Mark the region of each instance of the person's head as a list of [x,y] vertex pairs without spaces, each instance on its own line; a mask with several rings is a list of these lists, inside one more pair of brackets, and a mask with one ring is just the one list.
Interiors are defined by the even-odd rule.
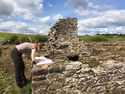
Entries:
[[42,47],[41,43],[36,43],[34,44],[37,51],[39,51],[43,48]]

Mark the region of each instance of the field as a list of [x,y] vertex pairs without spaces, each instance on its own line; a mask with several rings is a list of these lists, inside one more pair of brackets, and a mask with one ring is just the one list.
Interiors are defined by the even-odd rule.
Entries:
[[[45,42],[47,41],[47,36],[43,35],[26,35],[18,34],[4,33],[0,33],[0,94],[31,94],[31,82],[28,83],[25,87],[21,89],[16,86],[14,78],[14,66],[12,60],[10,56],[10,52],[13,47],[18,43],[24,42],[29,40],[27,36],[30,36],[32,40],[32,41]],[[113,34],[115,35],[103,35],[87,36],[80,36],[84,41],[84,43],[91,43],[93,44],[95,48],[101,48],[105,49],[109,52],[110,52],[115,55],[119,55],[123,57],[125,57],[125,52],[118,50],[120,51],[114,51],[115,48],[116,50],[115,46],[104,46],[100,44],[105,43],[113,43],[122,44],[122,46],[125,42],[125,35],[119,35]],[[26,75],[29,80],[30,80],[31,76],[31,61],[30,61],[26,58],[24,58],[24,60],[26,64]],[[21,41],[22,39],[24,41]],[[21,40],[19,40],[20,38]],[[19,41],[16,41],[17,40]]]

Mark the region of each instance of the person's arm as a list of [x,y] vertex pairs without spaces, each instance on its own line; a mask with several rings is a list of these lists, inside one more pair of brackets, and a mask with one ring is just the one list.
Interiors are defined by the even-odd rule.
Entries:
[[31,59],[33,63],[35,60],[35,55],[36,51],[37,50],[33,49],[31,51]]

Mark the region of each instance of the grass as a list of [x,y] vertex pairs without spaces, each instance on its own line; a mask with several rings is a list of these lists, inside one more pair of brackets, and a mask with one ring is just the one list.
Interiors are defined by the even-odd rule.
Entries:
[[[46,35],[36,35],[26,34],[22,34],[8,33],[0,32],[0,40],[3,39],[3,40],[7,40],[8,42],[8,39],[10,43],[19,43],[26,42],[30,42],[30,37],[32,41],[33,42],[42,42],[43,43],[47,41],[48,40],[48,36]],[[110,42],[121,41],[125,41],[125,35],[111,34],[98,34],[94,36],[84,35],[86,36],[80,36],[84,41],[85,43],[100,42]]]
[[25,87],[21,88],[15,87],[10,87],[9,90],[8,94],[11,94],[9,93],[14,94],[31,94],[31,83],[28,83]]
[[104,34],[100,35],[98,34],[94,36],[84,35],[86,36],[80,36],[84,41],[86,43],[99,42],[112,42],[121,41],[125,41],[125,35],[111,34],[113,35],[109,34]]
[[108,38],[103,36],[82,36],[82,37],[84,41],[84,42],[88,43],[95,42],[107,42],[108,40]]
[[12,33],[8,33],[0,32],[0,40],[7,41],[10,43],[17,43],[28,42],[32,42],[30,41],[35,42],[41,42],[42,43],[47,41],[48,39],[47,35],[38,35],[24,34],[20,34]]

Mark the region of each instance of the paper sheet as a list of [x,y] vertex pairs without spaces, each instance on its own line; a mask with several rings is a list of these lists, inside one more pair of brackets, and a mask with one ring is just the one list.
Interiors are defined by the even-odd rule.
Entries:
[[42,56],[40,57],[35,57],[35,59],[39,59],[41,61],[36,64],[37,65],[48,64],[53,63],[52,60],[46,58]]

